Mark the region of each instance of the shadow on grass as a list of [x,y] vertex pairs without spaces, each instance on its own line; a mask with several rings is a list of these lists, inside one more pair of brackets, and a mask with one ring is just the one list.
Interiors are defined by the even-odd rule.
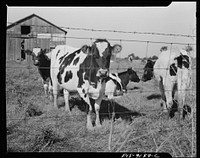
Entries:
[[[177,100],[173,100],[173,104],[170,111],[169,116],[170,114],[170,118],[173,118],[174,117],[176,112],[178,112],[178,106],[177,102],[178,104]],[[185,119],[186,115],[189,113],[191,113],[191,107],[189,105],[185,104],[183,107],[183,119]]]
[[153,94],[147,97],[148,100],[157,99],[161,99],[161,95],[159,94]]
[[126,88],[129,90],[134,90],[139,89],[141,88],[136,86],[132,88]]
[[[136,111],[132,111],[121,105],[114,101],[110,102],[112,101],[106,100],[102,100],[102,102],[100,108],[100,120],[103,121],[105,119],[111,119],[113,111],[115,112],[115,119],[121,118],[122,120],[129,121],[130,121],[131,123],[133,115],[135,117],[141,116],[146,114],[142,114]],[[79,110],[83,112],[87,112],[89,107],[81,98],[71,98],[69,101],[70,105],[70,109],[74,108],[76,106]],[[93,111],[94,112],[95,112],[94,107],[94,103],[95,103],[93,99],[90,99],[92,105]]]

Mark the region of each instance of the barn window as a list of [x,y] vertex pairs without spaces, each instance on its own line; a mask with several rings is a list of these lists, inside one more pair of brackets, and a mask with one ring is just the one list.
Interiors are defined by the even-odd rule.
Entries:
[[26,35],[30,33],[31,33],[31,27],[29,26],[21,26],[21,33],[22,35]]

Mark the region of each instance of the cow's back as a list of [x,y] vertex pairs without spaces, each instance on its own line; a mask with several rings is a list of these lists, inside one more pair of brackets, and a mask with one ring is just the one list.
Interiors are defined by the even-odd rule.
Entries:
[[164,80],[165,79],[169,76],[172,81],[175,80],[175,76],[170,76],[170,74],[168,73],[170,73],[169,69],[171,64],[177,64],[175,59],[174,61],[174,57],[175,58],[177,53],[175,51],[171,51],[167,50],[168,51],[163,51],[159,54],[158,58],[155,63],[154,66],[154,74],[157,79],[158,79],[159,81],[161,76]]
[[[80,50],[80,49],[65,45],[58,45],[51,53],[51,77],[53,81],[53,83],[56,83],[67,90],[72,91],[76,91],[76,90],[78,83],[78,79],[77,72],[78,72],[80,68],[80,64],[83,62],[87,55]],[[77,53],[74,52],[79,52]],[[70,61],[69,59],[70,56]]]

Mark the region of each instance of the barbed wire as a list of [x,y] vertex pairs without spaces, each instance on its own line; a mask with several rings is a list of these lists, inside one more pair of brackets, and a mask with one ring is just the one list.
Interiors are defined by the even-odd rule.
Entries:
[[[138,67],[134,67],[135,70],[133,71],[140,73],[144,73],[138,70],[144,70],[144,68]],[[38,67],[41,69],[50,69],[48,70],[53,69],[59,69],[59,67],[51,67],[53,68],[47,67]],[[159,70],[157,69],[162,70],[169,70],[169,68],[155,68],[151,69],[153,68],[147,68],[150,70]],[[6,66],[6,68],[11,68],[9,69],[16,68],[26,68],[27,66],[22,67],[18,66],[20,67],[14,66],[15,67],[10,66]],[[89,70],[99,70],[99,68],[94,68],[94,67],[92,68],[88,67],[84,67],[84,69]],[[69,69],[71,70],[71,69],[75,70],[75,69],[79,70],[79,67],[72,66],[68,66]],[[128,69],[128,67],[127,67],[120,67],[117,69],[123,69],[121,70]],[[116,70],[116,68],[109,68],[109,70]],[[191,70],[196,70],[196,68],[191,68]],[[120,73],[127,72],[125,71],[121,72],[118,73]],[[35,67],[37,66],[33,66],[32,64],[32,68]]]
[[[150,32],[146,32],[132,31],[128,31],[116,30],[100,29],[83,28],[76,27],[73,27],[57,26],[63,29],[72,30],[81,31],[85,31],[100,32],[105,32],[116,33],[131,34],[149,35],[165,36],[173,36],[184,37],[188,37],[192,38],[196,37],[195,35],[181,34],[170,33],[166,33]],[[37,25],[30,25],[28,26],[41,27],[48,27],[50,28],[54,26]],[[15,24],[11,22],[10,22],[6,22],[10,24]]]
[[[186,43],[172,42],[156,41],[147,40],[143,40],[127,39],[121,39],[107,38],[107,40],[111,41],[115,41],[130,42],[134,42],[149,43],[165,44],[170,44],[185,45],[196,45],[196,43]],[[56,35],[51,35],[51,37],[56,37],[68,39],[73,39],[88,40],[95,40],[99,38],[91,37],[74,37],[70,36],[72,37],[69,36],[63,37]],[[26,36],[22,36],[19,34],[10,34],[10,36],[8,37],[13,38],[26,38],[24,39],[28,38],[26,39],[31,38],[37,38],[37,36],[36,35],[32,36],[34,35]]]

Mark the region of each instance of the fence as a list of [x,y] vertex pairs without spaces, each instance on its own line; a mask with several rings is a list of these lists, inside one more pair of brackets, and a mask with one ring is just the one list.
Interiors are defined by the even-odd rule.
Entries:
[[[80,100],[72,97],[69,104],[77,107],[72,107],[72,116],[68,115],[62,110],[63,102],[63,97],[59,98],[61,108],[57,109],[53,109],[53,103],[47,98],[45,98],[39,74],[36,67],[29,65],[28,67],[25,62],[19,63],[11,62],[6,64],[6,82],[7,136],[7,151],[34,151],[38,152],[47,151],[87,151],[110,151],[117,152],[121,151],[142,152],[168,152],[175,157],[178,156],[196,156],[196,129],[195,125],[196,121],[196,96],[195,65],[192,69],[193,79],[193,87],[188,89],[189,93],[186,100],[191,106],[191,117],[180,123],[173,119],[167,120],[163,119],[161,110],[158,108],[160,105],[160,97],[157,82],[153,80],[146,83],[130,83],[129,89],[127,93],[119,98],[115,98],[113,105],[108,101],[103,101],[100,111],[101,118],[103,118],[101,128],[96,128],[93,132],[86,130],[86,105]],[[195,43],[176,43],[145,40],[138,40],[113,38],[106,40],[114,42],[119,41],[123,48],[126,43],[144,43],[144,51],[147,58],[150,50],[150,44],[168,44],[171,51],[172,45],[177,45],[186,46],[191,45],[195,46]],[[135,69],[138,74],[142,74],[144,65],[140,60],[127,64],[127,60],[119,60],[111,64],[111,71],[118,72],[131,66]],[[90,45],[95,38],[71,37],[66,37],[67,39],[78,40],[87,40]],[[123,120],[130,121],[130,124],[124,122]],[[171,34],[161,34],[163,35],[174,36]],[[119,31],[112,31],[115,33],[122,33]],[[125,34],[132,33],[136,32],[124,32]],[[192,36],[180,36],[189,38]],[[162,35],[158,33],[157,35]]]

